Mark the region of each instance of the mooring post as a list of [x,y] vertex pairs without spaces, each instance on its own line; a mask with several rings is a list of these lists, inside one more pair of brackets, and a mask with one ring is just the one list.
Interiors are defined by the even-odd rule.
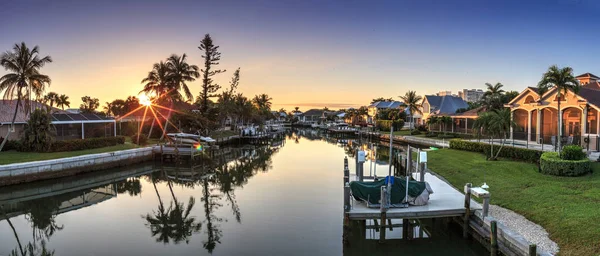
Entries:
[[344,159],[344,184],[348,183],[349,181],[349,175],[348,160],[346,156]]
[[345,182],[344,187],[344,210],[345,212],[349,212],[350,208],[350,187],[348,182]]
[[467,183],[464,188],[465,194],[465,200],[464,204],[465,208],[465,213],[463,227],[463,238],[467,239],[468,237],[469,224],[470,212],[471,192],[472,183]]
[[419,164],[420,168],[420,181],[423,182],[425,181],[425,163],[421,163]]
[[491,246],[490,251],[490,255],[492,256],[496,256],[498,255],[498,251],[497,232],[497,222],[495,221],[491,221],[490,238]]
[[488,216],[489,211],[489,207],[490,197],[489,193],[487,194],[482,196],[483,198],[483,205],[482,214],[484,218]]
[[386,228],[386,215],[388,202],[387,201],[387,193],[386,186],[381,186],[380,191],[380,209],[381,215],[380,236],[379,243],[383,243],[385,242]]
[[537,256],[537,246],[534,244],[530,244],[529,247],[529,256]]
[[412,151],[410,146],[408,146],[407,154],[407,158],[406,160],[407,162],[406,167],[406,171],[407,177],[412,171]]
[[408,240],[408,235],[410,226],[409,221],[408,219],[404,218],[402,221],[402,239]]

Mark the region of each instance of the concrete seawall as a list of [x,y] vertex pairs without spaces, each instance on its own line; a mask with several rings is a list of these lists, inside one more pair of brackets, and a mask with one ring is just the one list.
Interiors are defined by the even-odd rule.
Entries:
[[95,171],[116,167],[123,166],[145,161],[152,159],[152,147],[140,148],[113,152],[85,155],[49,160],[12,164],[4,165],[0,165],[0,186],[53,178],[68,176],[80,173]]
[[[413,136],[404,136],[394,135],[393,138],[394,143],[399,143],[399,142],[411,144],[417,144],[427,146],[439,147],[442,148],[449,147],[449,141],[447,140],[442,140],[426,138],[421,138]],[[387,134],[383,134],[381,135],[380,136],[380,140],[387,141],[389,141],[389,135]]]

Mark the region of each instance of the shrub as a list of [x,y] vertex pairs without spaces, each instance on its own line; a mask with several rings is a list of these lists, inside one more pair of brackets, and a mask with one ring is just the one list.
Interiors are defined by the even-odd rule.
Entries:
[[32,112],[23,132],[22,143],[23,149],[27,151],[45,152],[49,150],[54,139],[55,129],[51,122],[52,118],[49,113],[45,110],[37,109]]
[[429,137],[438,137],[438,133],[434,132],[429,132],[424,136]]
[[558,153],[554,152],[546,152],[541,155],[540,161],[540,172],[546,174],[558,176],[578,176],[583,175],[591,171],[591,162],[589,159],[577,160],[564,160],[559,157]]
[[119,144],[124,144],[126,138],[122,136],[117,136],[115,137],[92,138],[86,139],[80,139],[59,141],[55,141],[50,148],[49,152],[53,152],[72,151],[90,149],[112,146]]
[[564,146],[560,155],[560,158],[564,160],[581,160],[586,158],[587,156],[585,152],[583,152],[583,148],[577,145],[567,145],[569,146]]
[[[1,150],[4,151],[14,150],[19,151],[23,151],[22,145],[20,141],[18,140],[8,140],[4,146],[5,147]],[[0,142],[1,144],[4,138],[0,138]]]
[[142,133],[138,134],[135,134],[130,137],[133,143],[139,145],[144,145],[146,144],[148,139],[147,140],[147,135],[146,135]]
[[417,130],[422,132],[426,132],[428,131],[428,127],[425,125],[419,125],[418,127],[417,125]]
[[454,134],[438,134],[437,137],[443,139],[451,139],[456,138]]
[[[522,148],[507,146],[505,145],[500,152],[498,157],[511,159],[535,163],[539,163],[542,151],[535,150],[531,149]],[[450,148],[454,149],[467,151],[484,153],[486,156],[490,156],[491,150],[490,144],[484,143],[467,141],[459,139],[452,139],[449,143]],[[500,145],[494,145],[494,154],[500,149]]]
[[412,130],[410,134],[413,135],[420,135],[421,133],[421,131],[417,130],[413,130],[413,132]]
[[390,128],[393,122],[395,132],[396,131],[399,131],[404,125],[404,121],[402,120],[390,121],[392,120],[378,120],[376,123],[377,128],[381,131],[390,131]]

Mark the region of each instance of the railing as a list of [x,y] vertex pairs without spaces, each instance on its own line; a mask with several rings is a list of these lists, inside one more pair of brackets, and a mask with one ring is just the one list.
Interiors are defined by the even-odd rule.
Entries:
[[[489,143],[497,143],[499,144],[503,142],[507,145],[541,150],[546,151],[556,151],[558,146],[558,136],[554,135],[520,132],[513,132],[511,138],[508,134],[506,139],[501,136],[492,136],[482,135],[477,137],[477,141]],[[600,136],[593,134],[586,134],[584,135],[565,135],[560,137],[561,146],[572,145],[576,145],[580,146],[587,151],[600,151]]]

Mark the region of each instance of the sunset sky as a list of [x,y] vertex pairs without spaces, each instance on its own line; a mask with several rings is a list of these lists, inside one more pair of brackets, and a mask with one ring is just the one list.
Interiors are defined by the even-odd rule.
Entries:
[[[596,17],[600,7],[600,2],[589,0],[502,1],[498,0],[448,1],[311,1],[307,0],[255,1],[159,1],[146,0],[117,1],[97,1],[1,0],[0,5],[0,50],[10,50],[14,43],[24,41],[30,46],[39,45],[43,55],[50,55],[55,61],[41,70],[54,80],[49,90],[70,95],[72,107],[78,107],[82,96],[87,95],[99,98],[102,103],[137,94],[142,88],[140,81],[155,63],[174,53],[189,55],[189,62],[202,66],[199,42],[209,32],[222,52],[221,68],[229,70],[215,79],[226,87],[235,68],[241,67],[240,91],[250,97],[260,93],[267,93],[273,98],[274,108],[291,110],[296,105],[305,110],[311,107],[343,108],[368,104],[375,97],[395,97],[412,89],[421,94],[430,94],[442,90],[456,91],[463,88],[483,88],[485,82],[502,82],[508,90],[522,91],[525,86],[534,86],[549,65],[572,66],[577,74],[587,72],[600,73],[600,64],[595,59],[600,53],[596,38],[600,22]],[[201,84],[197,81],[189,85],[196,97]]]

